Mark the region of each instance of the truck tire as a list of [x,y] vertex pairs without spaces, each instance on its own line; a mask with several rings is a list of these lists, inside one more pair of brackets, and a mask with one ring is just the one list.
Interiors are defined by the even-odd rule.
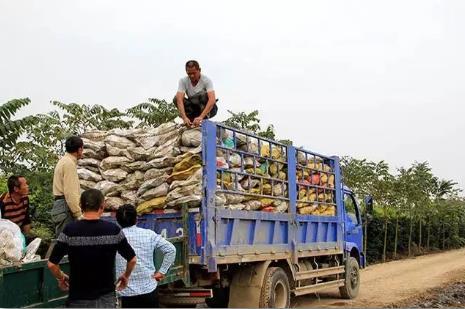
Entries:
[[290,305],[290,289],[289,280],[285,272],[282,268],[278,267],[271,267],[266,270],[263,283],[261,290],[259,306],[261,308],[288,308]]
[[159,304],[168,307],[183,308],[196,307],[196,305],[201,304],[205,302],[205,298],[201,297],[183,297],[163,296],[159,296]]
[[207,298],[205,299],[205,303],[211,308],[226,308],[228,307],[229,299],[229,288],[213,288],[213,297],[211,298]]
[[345,285],[339,288],[341,296],[346,299],[351,299],[355,298],[358,294],[360,285],[360,278],[359,265],[357,261],[354,257],[349,257],[346,265],[345,276]]

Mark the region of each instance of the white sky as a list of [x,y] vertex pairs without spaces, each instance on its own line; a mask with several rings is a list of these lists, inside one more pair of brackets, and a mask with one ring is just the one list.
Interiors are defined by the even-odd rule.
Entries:
[[31,97],[32,103],[20,115],[51,111],[50,100],[94,104],[125,109],[152,97],[170,100],[176,91],[178,79],[184,75],[184,62],[189,59],[198,59],[203,72],[213,80],[217,94],[220,99],[218,121],[227,118],[227,109],[237,112],[259,110],[263,125],[273,124],[279,138],[288,138],[308,149],[327,154],[347,155],[376,161],[385,160],[393,167],[408,166],[415,161],[429,161],[436,176],[457,181],[465,189],[465,143],[464,139],[465,59],[465,1],[393,0],[337,1],[154,1],[46,1],[0,0],[0,102],[22,97]]

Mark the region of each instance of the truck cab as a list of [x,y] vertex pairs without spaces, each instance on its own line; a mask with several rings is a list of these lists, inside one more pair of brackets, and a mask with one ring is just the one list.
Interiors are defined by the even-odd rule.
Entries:
[[348,187],[344,186],[343,188],[343,192],[344,212],[345,218],[344,222],[345,250],[349,256],[356,258],[361,268],[365,268],[365,259],[363,247],[363,228],[361,210],[358,203],[354,193]]

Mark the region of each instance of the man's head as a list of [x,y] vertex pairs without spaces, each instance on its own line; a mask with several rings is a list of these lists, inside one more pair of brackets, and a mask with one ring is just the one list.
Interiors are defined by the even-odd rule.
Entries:
[[187,61],[185,66],[186,72],[191,82],[197,82],[200,78],[201,74],[201,70],[199,64],[196,60],[190,60],[188,61]]
[[83,212],[103,212],[104,206],[104,197],[102,193],[98,190],[96,189],[88,189],[81,194],[80,200],[81,208]]
[[80,137],[76,136],[71,136],[66,139],[65,144],[66,153],[75,154],[78,160],[82,158],[83,150],[83,141]]
[[119,225],[123,228],[129,227],[135,225],[137,221],[137,214],[136,209],[133,205],[127,204],[126,204],[119,207],[116,214],[116,218]]
[[9,177],[7,183],[8,189],[10,194],[18,194],[22,196],[27,196],[29,193],[29,187],[26,178],[22,176],[16,176],[14,175]]

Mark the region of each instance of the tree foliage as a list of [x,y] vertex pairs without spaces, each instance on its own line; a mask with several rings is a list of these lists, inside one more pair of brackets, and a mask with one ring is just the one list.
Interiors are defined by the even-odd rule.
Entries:
[[174,104],[166,101],[153,98],[149,98],[147,102],[141,103],[127,110],[127,115],[133,117],[139,121],[138,127],[152,126],[156,127],[166,122],[174,120],[178,115],[178,111]]
[[[369,261],[397,258],[402,255],[414,255],[427,251],[465,246],[465,200],[460,197],[456,182],[434,176],[428,162],[415,162],[410,166],[393,169],[384,161],[375,162],[346,156],[341,159],[344,183],[348,186],[360,197],[370,194],[374,199],[374,211],[371,215],[372,220],[365,227],[367,243],[366,251]],[[69,136],[91,130],[112,130],[110,129],[156,126],[178,117],[178,111],[173,103],[153,98],[132,107],[125,111],[121,111],[116,108],[109,109],[100,105],[90,105],[52,101],[52,107],[56,108],[50,112],[16,119],[17,112],[30,103],[29,98],[12,100],[0,106],[0,192],[6,191],[6,178],[11,174],[20,174],[27,177],[31,190],[30,200],[37,210],[33,228],[38,235],[45,240],[53,235],[48,211],[53,203],[52,188],[53,169],[58,159],[64,152],[64,141]],[[259,116],[259,112],[256,110],[249,113],[227,111],[230,115],[224,123],[232,128],[242,129],[269,139],[277,140],[273,124],[262,128]],[[292,145],[291,140],[278,140],[282,143]]]
[[27,98],[22,99],[15,99],[8,102],[0,106],[0,149],[7,148],[13,146],[26,128],[34,124],[35,120],[34,116],[29,116],[19,119],[14,119],[15,114],[23,107],[29,104],[30,100]]

